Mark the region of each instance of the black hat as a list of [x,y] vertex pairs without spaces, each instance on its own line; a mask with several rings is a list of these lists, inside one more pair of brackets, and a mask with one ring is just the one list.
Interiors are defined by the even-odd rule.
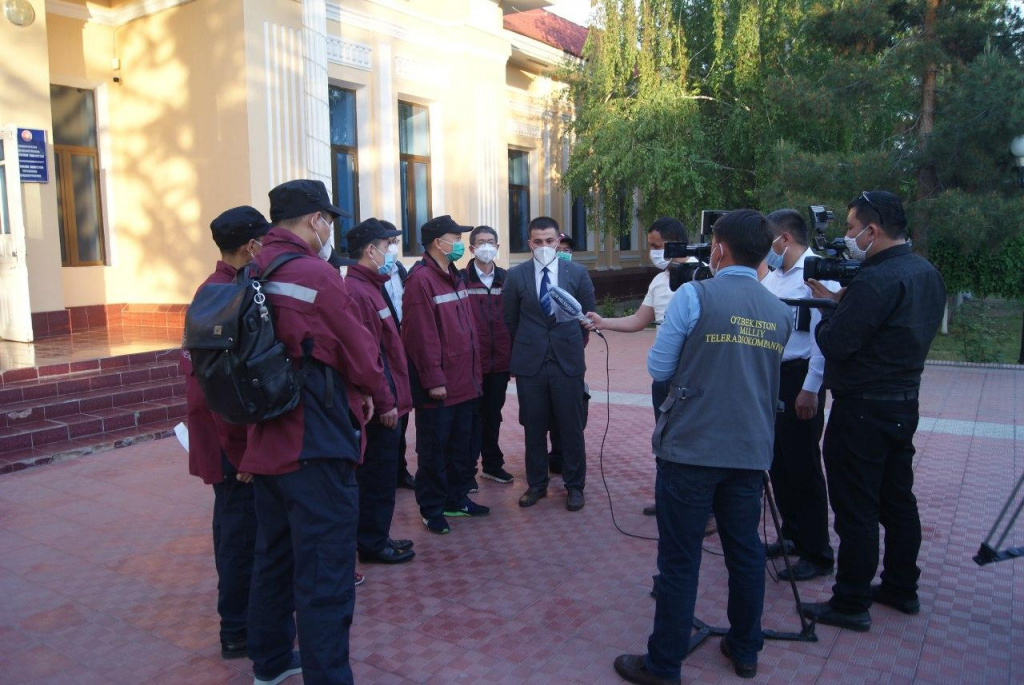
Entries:
[[569,236],[563,233],[564,234],[559,234],[559,243],[567,243],[570,250],[575,250],[575,241]]
[[368,218],[355,226],[345,234],[349,251],[360,249],[375,240],[396,237],[402,234],[400,230],[390,230],[386,228],[382,222],[375,218]]
[[320,211],[327,212],[336,217],[341,216],[347,218],[351,217],[350,213],[331,204],[330,198],[325,185],[321,180],[300,179],[283,183],[272,189],[269,193],[271,207],[270,212],[271,221],[276,222],[282,220],[303,216]]
[[246,244],[252,239],[261,237],[267,233],[272,226],[260,212],[251,206],[240,206],[225,211],[213,220],[210,225],[213,239],[220,250],[227,251],[233,251]]
[[452,233],[460,234],[472,230],[472,226],[463,226],[459,225],[452,219],[450,215],[443,215],[431,219],[423,224],[420,230],[421,234],[421,244],[427,245],[437,238],[444,235]]

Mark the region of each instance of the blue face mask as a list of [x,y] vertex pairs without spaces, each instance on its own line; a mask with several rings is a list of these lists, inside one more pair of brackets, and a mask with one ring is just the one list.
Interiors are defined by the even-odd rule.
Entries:
[[393,271],[395,261],[395,257],[389,250],[382,253],[382,252],[375,247],[374,248],[377,252],[384,255],[384,263],[378,266],[376,260],[372,260],[377,267],[378,274],[387,275]]
[[[784,255],[788,249],[788,245],[784,250],[782,254],[777,254],[771,247],[764,260],[768,267],[774,270],[782,268],[784,261]],[[780,238],[776,238],[772,245],[773,244]]]
[[572,253],[564,251],[562,252],[558,252],[557,255],[558,258],[564,261],[572,261]]

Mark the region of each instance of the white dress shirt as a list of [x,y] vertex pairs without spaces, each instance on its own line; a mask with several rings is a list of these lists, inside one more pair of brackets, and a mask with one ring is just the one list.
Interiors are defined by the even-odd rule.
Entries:
[[479,279],[484,286],[489,290],[492,286],[496,272],[493,265],[490,274],[482,272],[474,258],[473,265]]
[[[549,287],[558,286],[558,275],[559,259],[556,257],[548,266]],[[535,283],[538,299],[540,296],[540,289],[543,276],[543,269],[545,265],[534,259],[532,259],[535,266]]]
[[[814,331],[821,319],[820,309],[812,308],[810,316],[810,331],[799,331],[794,329],[785,348],[782,361],[785,362],[800,359],[809,359],[809,368],[801,389],[817,394],[821,386],[824,368],[824,359],[814,338]],[[809,246],[789,270],[785,271],[781,268],[771,272],[763,279],[762,284],[777,297],[789,299],[800,299],[813,297],[803,278],[803,270],[804,260],[809,256],[816,256]],[[839,289],[839,284],[833,281],[822,281],[823,285],[834,292]],[[798,308],[792,307],[795,317]]]
[[392,272],[391,277],[386,281],[384,285],[394,308],[397,321],[400,323],[402,319],[402,302],[404,291],[404,287],[396,262],[396,266]]

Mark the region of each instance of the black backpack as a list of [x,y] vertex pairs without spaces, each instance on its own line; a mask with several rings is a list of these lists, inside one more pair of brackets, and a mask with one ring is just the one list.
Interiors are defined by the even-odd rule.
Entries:
[[239,271],[233,284],[208,284],[200,289],[186,312],[183,346],[189,351],[194,375],[204,394],[209,409],[233,424],[251,424],[270,420],[293,409],[298,405],[305,374],[305,363],[299,371],[294,368],[285,348],[275,335],[272,313],[261,288],[274,271],[284,263],[303,256],[297,253],[280,254],[260,274],[254,265],[248,264]]

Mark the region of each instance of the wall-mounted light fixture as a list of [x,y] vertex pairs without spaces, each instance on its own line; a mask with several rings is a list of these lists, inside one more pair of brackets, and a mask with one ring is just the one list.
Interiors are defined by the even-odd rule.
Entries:
[[5,17],[13,24],[20,27],[26,27],[30,25],[34,22],[36,14],[32,4],[27,0],[3,0],[3,12]]

